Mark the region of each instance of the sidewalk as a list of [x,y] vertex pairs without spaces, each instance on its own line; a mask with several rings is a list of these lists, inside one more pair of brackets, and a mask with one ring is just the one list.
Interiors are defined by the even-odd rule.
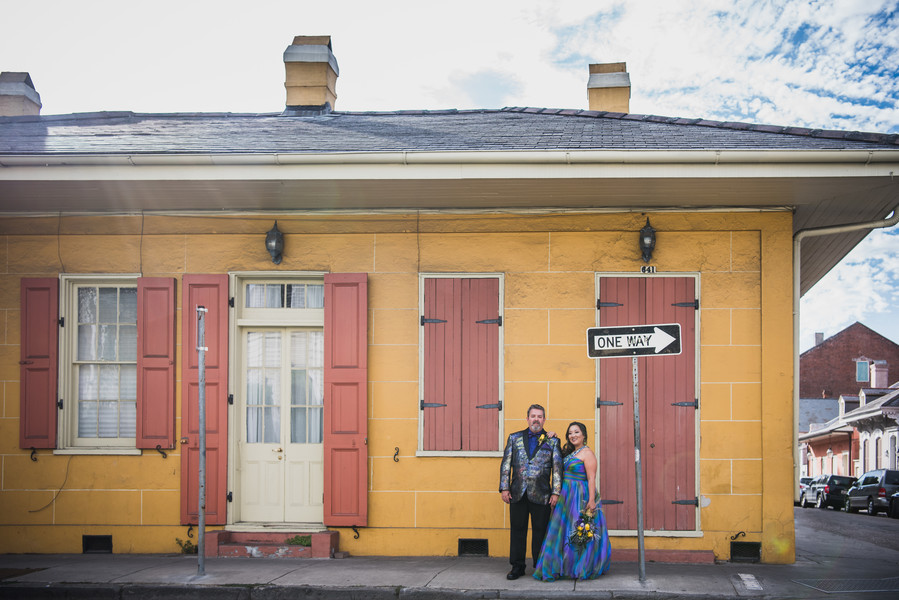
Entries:
[[[527,598],[699,599],[724,598],[825,598],[828,594],[807,584],[833,573],[827,566],[807,561],[789,565],[732,564],[693,565],[646,563],[646,582],[638,582],[638,563],[616,563],[607,574],[594,581],[538,582],[529,575],[515,581],[506,581],[507,559],[500,558],[427,557],[423,558],[368,557],[332,559],[213,558],[206,561],[205,575],[199,576],[197,557],[178,555],[94,555],[0,555],[0,598],[89,598],[93,600],[129,598],[151,599],[206,598],[243,600],[294,599],[420,599]],[[861,587],[880,586],[881,595],[848,595],[852,597],[882,598],[899,593],[899,577],[891,581],[882,579]],[[883,577],[895,576],[895,571],[878,574]]]

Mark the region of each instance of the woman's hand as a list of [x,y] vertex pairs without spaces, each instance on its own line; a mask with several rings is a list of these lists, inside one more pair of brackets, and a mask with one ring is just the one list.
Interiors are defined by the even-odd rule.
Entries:
[[596,508],[596,503],[594,499],[590,499],[592,500],[589,500],[585,508],[592,513],[595,512]]

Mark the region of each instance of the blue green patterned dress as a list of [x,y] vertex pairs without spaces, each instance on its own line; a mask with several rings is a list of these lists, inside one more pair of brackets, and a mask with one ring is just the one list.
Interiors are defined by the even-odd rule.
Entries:
[[564,458],[564,472],[560,498],[553,510],[538,562],[533,575],[537,580],[552,581],[563,578],[574,579],[595,579],[604,573],[610,566],[611,548],[604,516],[601,509],[601,503],[597,502],[595,521],[596,537],[582,549],[570,544],[568,540],[581,511],[587,504],[589,491],[584,463],[573,455],[569,455]]

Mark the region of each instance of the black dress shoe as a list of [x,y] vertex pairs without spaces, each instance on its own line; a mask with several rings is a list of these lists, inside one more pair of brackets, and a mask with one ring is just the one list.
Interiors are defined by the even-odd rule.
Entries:
[[525,573],[524,571],[520,571],[513,568],[506,576],[508,580],[515,580],[524,575]]

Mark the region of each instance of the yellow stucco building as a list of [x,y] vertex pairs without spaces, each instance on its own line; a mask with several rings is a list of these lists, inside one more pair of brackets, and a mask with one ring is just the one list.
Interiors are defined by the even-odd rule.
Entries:
[[[861,238],[850,233],[796,253],[793,236],[804,228],[884,217],[897,202],[896,189],[883,187],[899,158],[890,136],[814,135],[810,132],[578,110],[515,109],[408,113],[341,113],[332,110],[337,69],[328,38],[295,39],[284,61],[330,65],[330,69],[287,69],[288,78],[322,72],[326,92],[320,105],[290,104],[282,115],[84,115],[0,117],[0,243],[0,462],[0,552],[79,552],[93,542],[123,553],[175,553],[196,527],[197,306],[204,306],[210,530],[240,533],[338,531],[340,550],[355,555],[454,555],[468,544],[500,557],[508,550],[508,510],[498,494],[499,463],[506,435],[524,428],[525,409],[534,402],[547,407],[547,429],[564,433],[570,421],[583,421],[600,459],[599,485],[618,557],[632,556],[636,546],[632,431],[626,432],[632,382],[607,360],[588,357],[585,331],[606,324],[614,304],[636,310],[615,322],[634,324],[678,321],[684,330],[682,356],[640,358],[647,555],[658,560],[727,560],[734,540],[751,543],[765,563],[794,561],[794,285],[804,292]],[[650,260],[643,261],[638,237],[647,222],[656,232]],[[282,236],[281,259],[265,250],[275,220]],[[629,301],[609,302],[618,289],[627,291]]]

